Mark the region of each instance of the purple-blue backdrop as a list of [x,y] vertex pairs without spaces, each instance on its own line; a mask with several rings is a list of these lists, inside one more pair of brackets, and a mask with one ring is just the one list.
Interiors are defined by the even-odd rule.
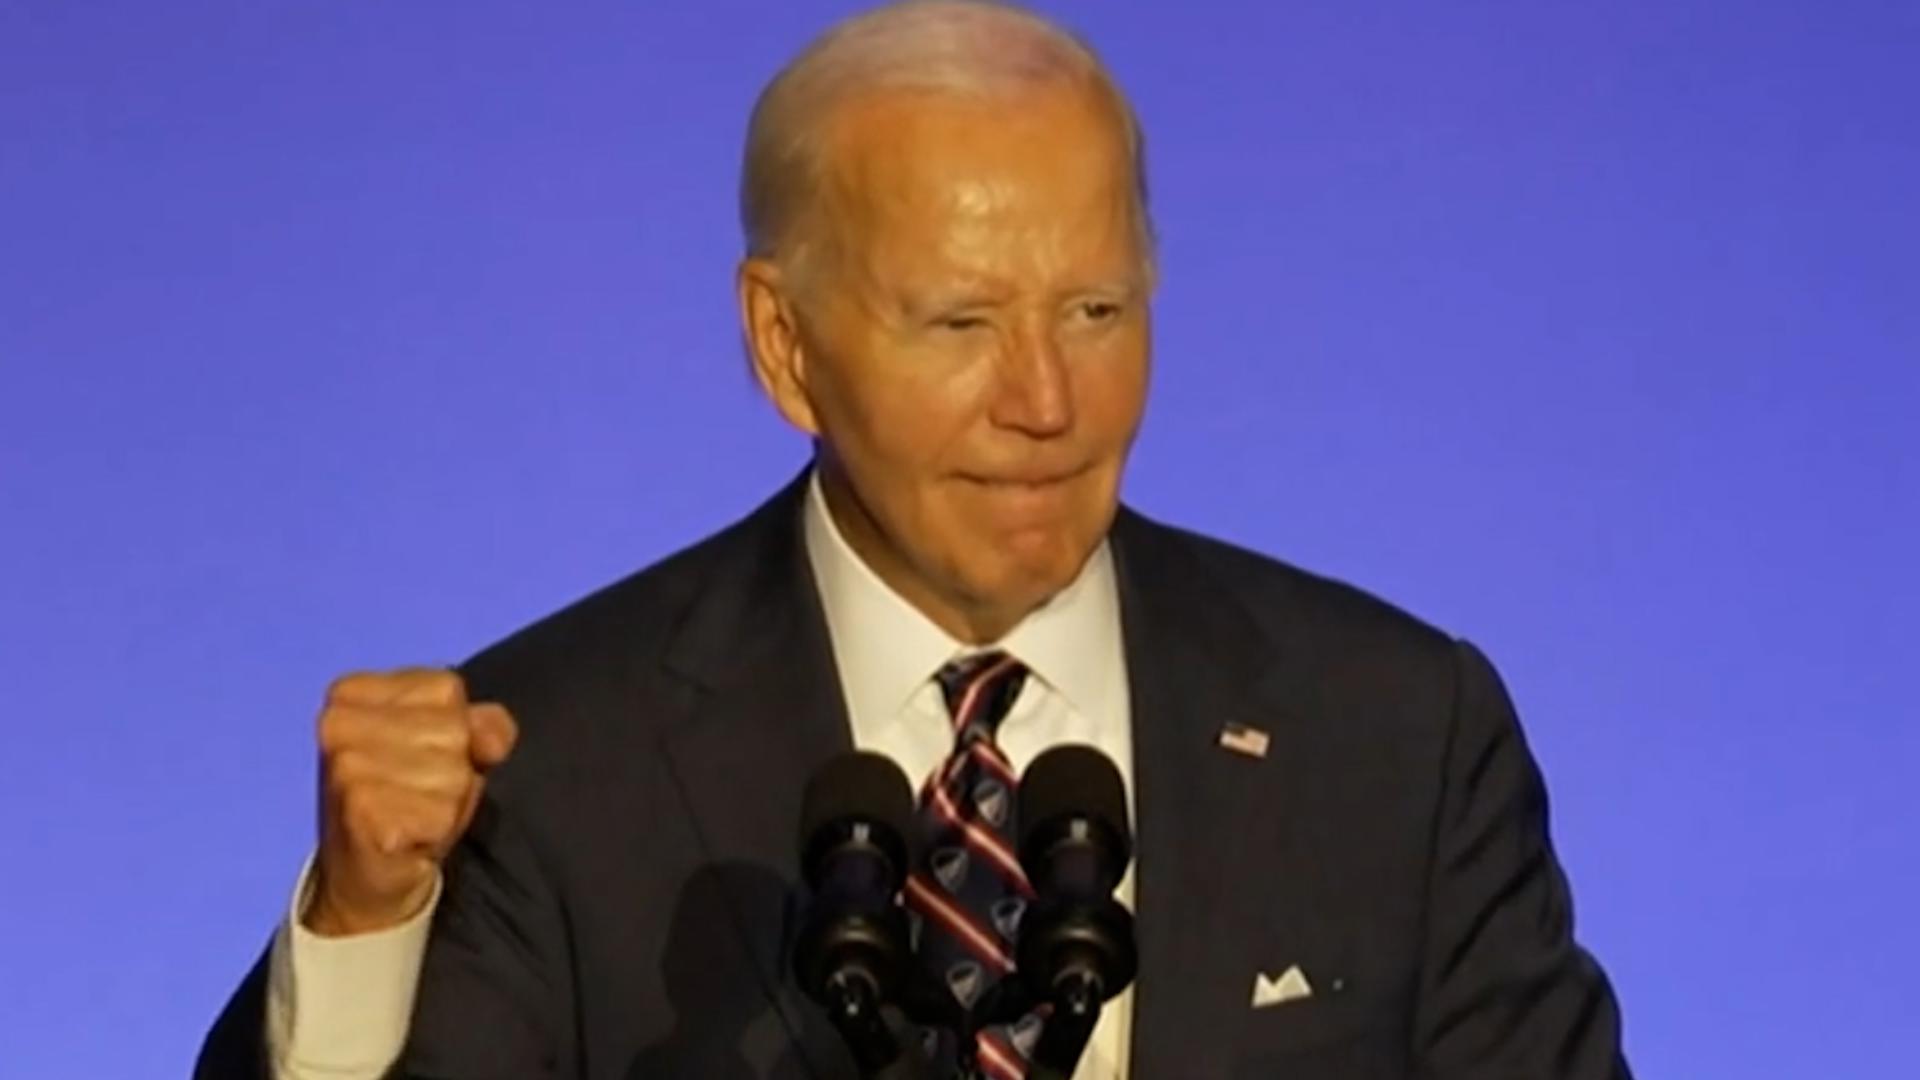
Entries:
[[[1909,1076],[1918,992],[1915,688],[1920,504],[1920,11],[1910,3],[1637,0],[1613,4],[1079,3],[1048,5],[1105,50],[1147,122],[1164,255],[1155,394],[1127,492],[1142,508],[1361,583],[1486,646],[1508,675],[1549,777],[1584,934],[1615,973],[1643,1075],[1694,1079]],[[448,660],[723,523],[787,477],[805,453],[745,380],[730,296],[736,148],[758,84],[847,3],[519,4],[77,3],[5,0],[0,5],[0,1076],[178,1076],[222,998],[264,941],[311,836],[312,714],[328,676],[350,667]]]

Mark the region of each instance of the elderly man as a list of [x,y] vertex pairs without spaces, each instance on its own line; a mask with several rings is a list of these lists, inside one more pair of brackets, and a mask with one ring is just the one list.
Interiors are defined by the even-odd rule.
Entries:
[[[1015,8],[951,0],[886,7],[833,28],[768,85],[751,119],[742,189],[748,251],[736,285],[755,374],[777,409],[815,444],[812,468],[741,522],[504,640],[453,672],[415,669],[341,677],[320,714],[322,817],[319,847],[287,922],[208,1038],[201,1076],[664,1077],[853,1076],[848,1050],[788,973],[795,832],[803,783],[819,764],[855,746],[886,754],[919,780],[957,754],[949,706],[992,700],[976,749],[1012,776],[1049,745],[1089,742],[1114,760],[1130,783],[1139,858],[1119,894],[1138,916],[1139,978],[1102,1013],[1077,1077],[1623,1078],[1618,1011],[1604,976],[1571,936],[1569,893],[1548,841],[1542,784],[1496,674],[1477,650],[1351,588],[1149,520],[1117,504],[1121,473],[1145,403],[1154,258],[1134,113],[1091,53],[1056,27]],[[948,892],[950,867],[914,872],[905,903],[951,920],[976,954],[963,996],[1000,974],[1015,929]],[[1041,1016],[958,1039],[929,1029],[928,1049],[991,1076],[1021,1076]],[[930,781],[922,793],[954,828],[990,831]]]

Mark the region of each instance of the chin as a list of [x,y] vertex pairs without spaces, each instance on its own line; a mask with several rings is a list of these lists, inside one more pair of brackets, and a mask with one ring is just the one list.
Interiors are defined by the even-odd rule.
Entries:
[[1075,581],[1095,545],[1056,530],[1032,530],[1011,533],[982,543],[975,561],[976,573],[972,574],[980,595],[993,601],[993,606],[1026,610],[1036,608]]

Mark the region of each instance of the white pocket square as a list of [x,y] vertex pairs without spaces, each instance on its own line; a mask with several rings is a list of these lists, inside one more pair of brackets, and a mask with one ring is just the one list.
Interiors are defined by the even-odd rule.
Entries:
[[1313,995],[1313,989],[1305,974],[1298,965],[1292,965],[1277,977],[1269,977],[1265,972],[1256,972],[1251,1004],[1256,1009],[1269,1007],[1309,998]]

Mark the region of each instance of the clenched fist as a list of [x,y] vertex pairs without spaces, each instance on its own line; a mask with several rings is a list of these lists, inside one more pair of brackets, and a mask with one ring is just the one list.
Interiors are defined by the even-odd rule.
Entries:
[[469,702],[460,676],[448,670],[414,668],[387,673],[346,675],[332,684],[317,725],[320,756],[320,839],[312,899],[301,921],[323,936],[362,933],[393,927],[419,911],[430,897],[439,865],[469,824],[481,797],[486,772],[508,758],[517,736],[516,724],[504,706]]

